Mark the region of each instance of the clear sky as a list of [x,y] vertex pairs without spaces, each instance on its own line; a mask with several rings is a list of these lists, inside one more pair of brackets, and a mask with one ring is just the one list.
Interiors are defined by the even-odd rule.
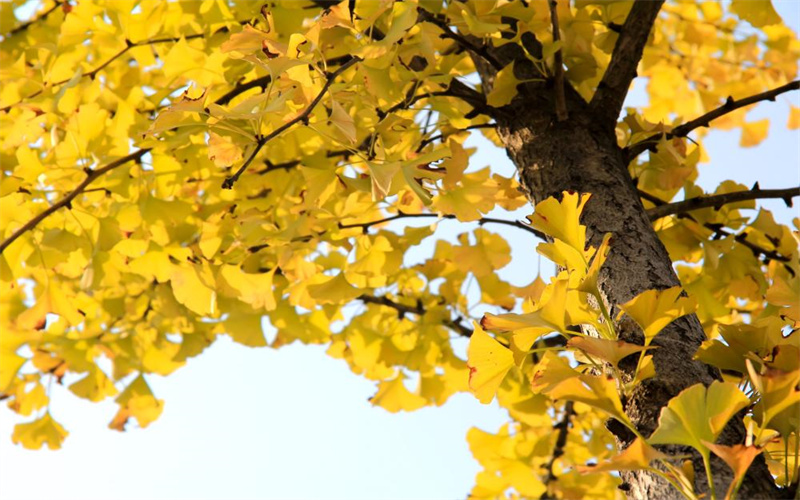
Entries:
[[[279,350],[245,348],[224,338],[170,377],[149,376],[148,380],[157,396],[167,401],[163,415],[147,429],[119,433],[106,428],[117,408],[112,401],[96,404],[76,398],[64,388],[53,387],[53,414],[71,433],[62,450],[28,451],[11,443],[10,435],[17,416],[0,407],[0,497],[6,500],[39,499],[121,500],[126,499],[310,499],[465,499],[479,468],[468,451],[465,435],[472,425],[494,432],[506,421],[506,414],[494,404],[485,407],[469,394],[456,395],[444,406],[395,415],[371,406],[367,399],[375,393],[374,384],[350,372],[345,362],[326,357],[323,346],[290,345]],[[748,185],[758,180],[765,189],[800,185],[800,134],[785,129],[789,103],[800,106],[800,93],[781,96],[777,103],[761,104],[751,118],[771,118],[770,137],[757,148],[738,148],[739,132],[714,131],[705,142],[712,160],[701,167],[700,184],[710,191],[723,179],[735,179]],[[500,273],[518,285],[529,283],[536,275],[535,239],[527,233],[486,226],[506,236],[513,247],[513,262]],[[490,165],[507,175],[514,170],[504,152],[478,139],[479,152],[471,160],[471,169]],[[796,30],[800,24],[800,2],[780,0],[774,3],[786,22]],[[765,203],[784,223],[799,213],[779,201]],[[454,221],[443,221],[437,234],[449,238],[469,227]],[[629,102],[633,104],[644,98],[642,82],[637,82]]]

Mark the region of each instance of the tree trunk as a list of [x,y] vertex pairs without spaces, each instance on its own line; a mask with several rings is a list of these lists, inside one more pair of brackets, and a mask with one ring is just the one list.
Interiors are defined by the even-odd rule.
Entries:
[[[619,305],[646,290],[669,288],[680,284],[667,252],[651,225],[627,168],[624,154],[617,142],[613,123],[596,116],[583,98],[568,85],[566,92],[568,120],[557,122],[552,81],[545,84],[525,84],[519,86],[519,94],[510,105],[496,111],[497,131],[518,171],[521,182],[531,202],[535,203],[551,196],[560,197],[563,191],[568,190],[592,194],[582,216],[589,244],[598,246],[606,232],[614,233],[609,254],[598,283],[615,318]],[[676,320],[655,337],[652,344],[660,347],[652,351],[657,376],[640,384],[629,399],[623,402],[627,414],[643,436],[649,436],[657,426],[661,408],[681,391],[696,383],[707,385],[721,377],[715,369],[692,358],[706,336],[698,318],[694,314]],[[655,499],[682,498],[679,492],[654,474],[641,471],[621,473],[628,498]],[[738,494],[741,499],[775,498],[778,491],[762,457],[758,456]],[[504,65],[514,59],[516,76],[521,80],[538,77],[516,44],[508,44],[495,51],[495,55]],[[692,449],[674,446],[665,448],[675,454],[692,454],[698,493],[706,493],[708,488],[701,456]],[[724,493],[732,478],[732,470],[720,460],[713,458],[712,469],[716,492]],[[621,339],[642,345],[642,332],[631,320],[625,319],[617,326]],[[745,434],[741,419],[734,421],[724,431],[720,441],[725,444],[743,443]],[[619,449],[627,447],[635,436],[625,428],[610,421],[609,428],[616,436]],[[486,94],[492,89],[494,70],[474,56]],[[628,377],[635,369],[635,362],[621,367]]]

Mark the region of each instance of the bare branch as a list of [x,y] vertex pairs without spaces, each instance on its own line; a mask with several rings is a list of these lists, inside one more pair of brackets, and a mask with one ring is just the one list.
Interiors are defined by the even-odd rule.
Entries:
[[[554,66],[555,102],[557,121],[564,121],[568,119],[568,114],[565,95],[564,84],[564,73],[562,49],[558,48],[554,55]],[[557,10],[557,0],[550,0],[549,3],[553,37],[554,43],[560,42],[560,31]]]
[[441,18],[421,8],[418,9],[420,19],[426,22],[430,22],[438,27],[443,31],[442,38],[448,38],[453,40],[465,49],[474,53],[482,58],[499,72],[504,66],[489,52],[485,46],[479,46],[474,44],[463,36],[451,30],[449,25]]
[[[736,241],[748,248],[752,251],[754,255],[763,255],[766,262],[770,260],[775,260],[785,263],[790,262],[791,259],[775,251],[764,248],[747,240],[747,233],[742,233],[736,234],[725,230],[718,225],[710,223],[703,223],[703,226],[710,230],[714,233],[716,238],[729,237],[733,236]],[[653,203],[658,207],[669,203],[649,193],[639,190],[638,193],[641,198]],[[680,213],[677,217],[684,218],[697,222],[695,218],[690,215],[685,213]]]
[[[130,50],[131,48],[179,41],[181,37],[168,37],[164,38],[154,39],[137,42],[132,42],[129,40],[125,40],[126,46],[94,69],[81,75],[80,78],[89,78],[94,79],[98,73]],[[41,89],[25,97],[19,102],[0,108],[0,112],[7,111],[12,107],[23,102],[38,96],[44,91]],[[187,40],[204,37],[204,33],[188,35],[182,37]],[[62,85],[69,82],[71,78],[49,83],[50,86]],[[214,33],[226,32],[229,28],[223,27],[218,30]]]
[[647,211],[651,221],[671,215],[678,214],[700,209],[712,207],[718,209],[722,206],[728,204],[743,201],[761,199],[783,199],[787,206],[792,207],[792,198],[800,195],[800,187],[795,188],[779,189],[756,189],[727,193],[716,195],[695,197],[682,201],[660,205]]
[[[382,219],[361,223],[345,224],[339,223],[339,229],[360,228],[366,233],[370,227],[376,225],[401,219],[416,218],[427,218],[456,219],[456,215],[448,214],[441,215],[430,213],[411,214],[403,213],[402,213]],[[489,223],[501,224],[522,229],[532,234],[541,239],[546,240],[546,235],[526,224],[520,221],[512,221],[489,217],[484,217],[475,221],[481,225]]]
[[[395,301],[385,296],[378,297],[364,294],[356,298],[364,303],[381,305],[392,308],[398,311],[398,315],[402,318],[406,314],[424,315],[427,311],[420,301],[417,299],[415,306],[406,305]],[[443,320],[441,324],[455,331],[465,337],[470,337],[474,331],[461,323],[462,318],[457,316],[456,319]]]
[[95,180],[110,171],[120,166],[132,161],[137,161],[151,149],[140,149],[140,150],[118,159],[100,168],[93,170],[88,170],[88,175],[83,181],[70,192],[55,203],[26,223],[11,235],[0,243],[0,254],[12,243],[23,234],[37,226],[43,220],[53,213],[64,207],[71,207],[71,202],[80,194]]
[[621,28],[621,32],[614,48],[610,62],[591,101],[590,106],[597,117],[606,125],[613,126],[618,117],[632,81],[637,75],[636,70],[656,18],[664,0],[642,0],[634,2],[630,12]]
[[[553,428],[558,432],[555,445],[550,460],[545,467],[547,474],[544,483],[546,487],[553,481],[557,479],[553,469],[556,460],[564,454],[564,449],[567,442],[569,427],[571,422],[571,418],[575,415],[574,404],[572,401],[567,401],[564,406],[564,412],[561,419]],[[555,497],[550,496],[547,489],[540,497],[541,500],[554,499]]]
[[3,35],[4,40],[10,37],[28,29],[32,25],[43,21],[53,12],[60,7],[61,7],[63,2],[60,0],[55,0],[54,5],[49,9],[45,11],[37,17],[25,22],[14,28],[7,34]]
[[259,138],[253,151],[234,175],[227,177],[223,183],[222,188],[227,189],[231,189],[235,183],[251,163],[266,143],[278,136],[288,129],[298,123],[307,121],[310,114],[326,93],[336,78],[353,65],[362,59],[358,57],[354,56],[328,76],[327,80],[320,91],[304,111],[293,119],[285,123],[267,135]]
[[[779,87],[756,95],[736,100],[729,96],[723,105],[695,119],[676,127],[670,132],[666,134],[666,138],[684,137],[697,128],[709,126],[710,122],[735,110],[763,101],[774,101],[778,95],[794,90],[800,89],[800,79]],[[627,148],[627,155],[629,161],[646,150],[655,151],[657,142],[663,137],[664,133],[657,133]]]

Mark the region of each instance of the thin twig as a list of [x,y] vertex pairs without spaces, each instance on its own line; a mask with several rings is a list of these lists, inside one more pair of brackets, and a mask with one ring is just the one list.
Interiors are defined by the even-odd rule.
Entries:
[[[666,139],[678,137],[684,137],[694,130],[701,127],[708,127],[712,121],[736,110],[762,101],[774,101],[778,95],[794,90],[800,89],[800,80],[796,80],[780,87],[748,97],[736,100],[729,96],[723,105],[695,119],[676,127],[671,132],[666,133]],[[646,150],[655,151],[658,142],[665,134],[658,133],[628,147],[626,153],[629,161]]]
[[[396,215],[381,219],[362,223],[345,224],[339,223],[338,227],[341,229],[360,228],[366,233],[370,227],[376,225],[401,219],[416,218],[429,218],[452,219],[457,219],[456,215],[450,214],[439,215],[441,214],[425,213],[412,214],[404,213],[400,213]],[[546,235],[530,226],[519,221],[512,221],[488,217],[483,217],[473,222],[477,222],[481,225],[488,223],[501,224],[522,229],[532,234],[541,239],[546,240]]]
[[10,236],[0,243],[0,255],[12,243],[23,234],[37,226],[43,220],[53,213],[64,207],[71,207],[71,202],[90,184],[95,180],[104,174],[120,166],[132,161],[137,161],[151,149],[140,149],[140,150],[118,159],[100,168],[93,170],[89,170],[86,178],[68,194],[39,214],[22,226]]
[[[747,240],[747,233],[742,233],[736,234],[725,230],[721,227],[717,225],[709,223],[703,223],[703,226],[712,231],[716,236],[721,238],[733,236],[736,241],[748,248],[756,255],[762,254],[765,258],[765,261],[774,260],[785,263],[790,262],[791,259],[775,251],[769,250]],[[638,193],[641,198],[651,202],[658,206],[668,205],[667,202],[649,193],[639,190]],[[695,222],[699,222],[689,214],[683,213],[678,215],[678,217],[686,218]],[[792,274],[795,272],[787,267]]]
[[783,189],[754,189],[708,196],[700,196],[677,202],[660,205],[648,210],[647,213],[651,221],[668,216],[711,207],[718,209],[724,205],[744,201],[760,199],[782,199],[790,208],[792,204],[792,198],[800,195],[800,187]]
[[[392,308],[396,310],[401,318],[406,314],[414,314],[420,316],[426,314],[427,310],[418,299],[415,306],[406,305],[395,301],[385,296],[379,297],[363,294],[356,298],[365,303],[372,304],[376,304]],[[470,337],[474,331],[461,323],[462,318],[457,316],[456,319],[443,320],[442,324],[455,331],[465,337]]]
[[495,123],[487,123],[483,124],[479,124],[471,125],[465,128],[456,130],[448,133],[449,134],[439,134],[426,139],[422,140],[417,150],[418,152],[422,150],[426,146],[438,140],[443,140],[446,136],[461,132],[478,129],[488,129],[497,127]]
[[[566,121],[568,118],[564,86],[564,71],[562,50],[559,46],[554,55],[554,74],[556,114],[558,121]],[[549,3],[553,37],[553,41],[557,44],[560,40],[560,31],[557,10],[557,0],[550,0]]]
[[329,75],[323,87],[317,95],[301,114],[274,130],[269,134],[259,138],[253,151],[234,175],[227,177],[222,185],[222,189],[231,189],[235,183],[250,164],[266,143],[278,136],[291,127],[300,122],[307,122],[309,115],[321,100],[336,78],[353,65],[362,59],[358,57],[354,56],[335,71]]
[[[556,442],[550,460],[545,467],[547,474],[544,481],[545,487],[557,479],[553,469],[556,460],[564,455],[564,449],[567,443],[569,427],[571,423],[571,418],[575,415],[574,404],[572,401],[566,401],[564,408],[564,413],[560,421],[552,427],[557,431]],[[541,500],[554,499],[555,497],[550,496],[547,489],[540,497]]]
[[441,29],[443,33],[441,38],[448,38],[453,40],[467,50],[471,51],[485,60],[497,71],[500,71],[503,67],[501,63],[489,52],[485,46],[479,46],[474,44],[463,36],[451,30],[449,24],[432,13],[420,8],[418,10],[420,19],[424,21],[432,23]]
[[61,6],[63,2],[60,0],[55,0],[54,4],[51,8],[47,10],[37,17],[26,22],[12,29],[7,35],[3,35],[3,38],[7,39],[12,36],[18,33],[26,30],[32,25],[39,22],[43,21],[53,12]]

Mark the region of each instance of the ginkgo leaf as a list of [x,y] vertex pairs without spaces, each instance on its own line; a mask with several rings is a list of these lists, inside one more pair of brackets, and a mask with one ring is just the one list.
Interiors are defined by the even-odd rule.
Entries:
[[353,145],[357,140],[355,123],[353,119],[338,102],[332,100],[331,107],[331,112],[328,120],[341,131]]
[[580,349],[590,355],[601,359],[610,363],[616,368],[620,360],[630,355],[647,349],[646,347],[628,343],[620,340],[611,340],[589,337],[576,336],[569,339],[567,346]]
[[113,381],[108,378],[103,371],[95,367],[85,377],[69,386],[69,389],[76,395],[94,402],[101,401],[107,397],[116,395],[118,391],[114,385]]
[[45,444],[52,450],[59,449],[69,433],[57,422],[52,418],[49,412],[40,418],[28,423],[20,423],[15,425],[12,437],[13,442],[19,444],[28,449],[39,449]]
[[732,416],[751,402],[734,383],[714,381],[707,389],[700,383],[689,387],[670,400],[667,406],[662,409],[658,427],[648,440],[650,444],[679,444],[693,447],[707,456],[709,450],[702,442],[714,442]]
[[636,438],[625,450],[605,462],[596,465],[586,466],[577,466],[577,470],[583,474],[590,473],[631,470],[645,470],[650,469],[650,463],[655,460],[668,459],[668,455],[663,454],[651,446],[642,438]]
[[512,62],[498,72],[495,78],[491,92],[487,96],[487,104],[494,107],[502,107],[510,104],[513,99],[517,94],[517,86],[519,82],[514,73],[514,63]]
[[386,197],[392,186],[392,181],[394,177],[401,168],[401,162],[394,162],[378,163],[368,161],[367,164],[369,168],[372,182],[372,192],[373,200],[378,201]]
[[645,338],[645,345],[649,345],[655,335],[677,318],[694,312],[697,306],[696,300],[689,297],[681,297],[682,289],[678,286],[663,290],[648,290],[618,307],[636,321],[643,330]]
[[742,19],[747,21],[755,27],[761,27],[782,22],[781,18],[775,10],[770,0],[755,1],[749,0],[731,0],[730,10]]
[[241,148],[232,142],[229,138],[220,136],[213,132],[209,132],[208,153],[209,159],[213,161],[216,166],[221,167],[227,167],[242,160],[242,152]]
[[237,298],[243,302],[250,304],[255,309],[263,309],[269,311],[274,310],[276,306],[276,301],[273,292],[273,279],[278,267],[274,267],[267,272],[256,274],[245,273],[237,266],[226,265],[221,268],[220,275],[224,280],[226,284],[236,291]]
[[120,406],[119,410],[109,425],[109,428],[124,432],[126,424],[131,417],[135,418],[142,428],[146,427],[160,416],[164,406],[164,402],[155,398],[149,386],[142,375],[140,375],[131,382],[121,394],[117,397],[116,401]]
[[392,380],[384,380],[379,383],[377,393],[369,401],[374,405],[379,406],[393,413],[401,411],[414,411],[427,405],[427,400],[418,394],[410,392],[405,386],[404,381],[406,377],[402,373]]
[[710,449],[713,453],[721,458],[734,471],[734,477],[730,484],[725,497],[728,500],[733,499],[733,494],[743,480],[746,473],[752,463],[757,456],[763,452],[762,448],[756,446],[740,444],[728,446],[705,441],[702,443]]
[[267,343],[262,326],[261,315],[253,314],[239,313],[231,314],[231,316],[223,322],[225,330],[231,337],[237,343],[251,347],[265,347]]
[[499,387],[509,370],[514,364],[512,352],[487,334],[479,325],[475,324],[473,333],[470,339],[467,353],[469,373],[469,388],[481,403],[487,404],[492,401]]
[[739,145],[742,147],[750,147],[758,145],[767,137],[769,129],[769,119],[764,119],[754,122],[748,122],[743,125],[742,129],[742,133]]
[[800,106],[790,106],[789,116],[787,126],[788,129],[793,130],[800,129]]
[[170,279],[172,290],[176,300],[198,315],[213,315],[216,311],[216,292],[202,280],[201,280],[195,267],[190,265],[188,266],[176,266],[172,268]]
[[566,358],[559,355],[552,351],[547,351],[536,366],[531,381],[531,387],[534,393],[546,393],[550,391],[560,383],[570,378],[578,377],[580,373],[573,369]]
[[347,302],[361,295],[362,291],[349,283],[342,272],[336,276],[322,283],[308,286],[308,291],[312,298],[321,304],[332,303],[342,303]]
[[784,410],[790,407],[796,407],[800,401],[800,391],[797,387],[800,382],[800,370],[788,371],[765,367],[760,373],[749,359],[745,361],[750,381],[761,396],[754,408],[754,413],[763,429],[768,427],[772,419]]
[[615,380],[611,377],[582,374],[577,377],[570,377],[544,392],[554,399],[564,399],[579,402],[593,407],[606,413],[632,429],[633,425],[623,410],[617,389]]
[[534,213],[528,217],[532,226],[548,235],[558,239],[575,249],[583,256],[586,244],[586,228],[580,224],[580,216],[586,204],[590,200],[590,195],[564,191],[562,195],[563,200],[559,201],[552,197],[537,203]]

